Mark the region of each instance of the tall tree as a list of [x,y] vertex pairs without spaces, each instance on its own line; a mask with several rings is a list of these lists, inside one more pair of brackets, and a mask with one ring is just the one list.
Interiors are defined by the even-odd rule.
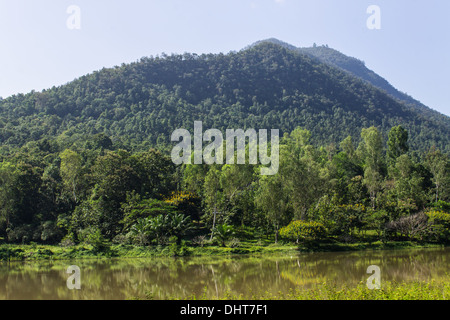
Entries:
[[204,185],[204,199],[206,214],[206,219],[211,225],[211,239],[213,238],[216,225],[218,222],[218,215],[223,212],[224,207],[223,198],[223,194],[221,186],[221,171],[218,165],[212,165],[209,170],[205,178]]
[[439,149],[432,147],[428,153],[426,154],[425,163],[429,171],[432,173],[433,177],[432,179],[435,186],[435,201],[437,202],[440,198],[440,193],[444,186],[446,181],[448,181],[450,167],[449,159],[447,155],[442,153]]
[[361,132],[362,140],[359,147],[359,151],[364,162],[364,179],[363,181],[367,188],[370,194],[372,205],[374,208],[376,204],[376,197],[381,188],[383,177],[383,146],[381,134],[376,127],[371,127],[369,128],[363,128]]
[[394,165],[397,158],[402,155],[409,151],[408,140],[408,133],[401,125],[391,128],[388,134],[387,151],[387,155],[388,165]]
[[289,209],[289,198],[284,185],[281,175],[268,176],[263,176],[259,181],[258,191],[256,192],[255,201],[256,206],[266,215],[267,219],[273,226],[275,237],[275,243],[278,242],[279,231],[283,224],[290,220]]
[[346,153],[349,159],[353,159],[355,154],[355,149],[352,136],[348,136],[340,143],[340,147],[342,151]]
[[78,201],[78,193],[80,186],[82,170],[82,157],[77,152],[67,149],[60,154],[61,163],[60,166],[60,171],[61,177],[65,186],[70,192],[76,204]]
[[8,162],[0,162],[0,230],[3,235],[6,235],[6,230],[10,227],[11,218],[15,211],[16,202],[14,188],[17,177],[16,169],[14,165]]

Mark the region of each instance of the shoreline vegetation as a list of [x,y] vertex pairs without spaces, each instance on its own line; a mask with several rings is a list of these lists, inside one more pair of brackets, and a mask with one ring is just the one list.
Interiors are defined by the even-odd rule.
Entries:
[[446,248],[443,244],[428,242],[406,241],[389,241],[359,242],[347,243],[335,241],[329,241],[312,244],[302,244],[298,245],[290,243],[274,243],[270,241],[244,241],[237,245],[222,246],[216,245],[195,246],[183,244],[177,244],[145,246],[118,244],[107,244],[101,249],[89,244],[80,244],[68,247],[58,245],[26,244],[0,244],[0,263],[8,261],[14,262],[46,260],[97,259],[131,258],[184,257],[219,256],[245,256],[279,254],[295,254],[321,252],[359,252],[367,250],[392,250],[434,248]]
[[387,140],[376,126],[361,129],[358,145],[350,135],[338,145],[317,147],[310,143],[311,132],[300,127],[284,134],[279,144],[269,146],[270,152],[279,152],[279,169],[276,175],[259,175],[264,164],[246,164],[176,165],[166,153],[155,149],[144,152],[134,152],[115,147],[108,136],[98,135],[93,143],[45,152],[32,152],[33,156],[19,153],[0,160],[0,244],[0,260],[13,260],[132,257],[254,254],[280,252],[304,252],[408,248],[420,246],[442,246],[450,244],[450,157],[434,147],[421,155],[408,147],[408,131],[401,126],[391,127]]
[[[284,301],[297,300],[376,300],[448,300],[450,296],[450,284],[445,281],[433,281],[429,282],[423,281],[402,282],[384,281],[380,289],[376,290],[368,289],[365,283],[361,282],[356,286],[338,286],[332,283],[322,283],[317,285],[313,288],[299,288],[293,289],[286,293],[280,292],[276,294],[268,292],[257,292],[249,294],[235,294],[228,292],[214,300],[280,300]],[[174,297],[170,300],[212,300],[205,295],[192,295],[184,298]],[[147,300],[153,298],[150,296],[144,298]],[[136,301],[143,298],[138,297],[135,297]]]

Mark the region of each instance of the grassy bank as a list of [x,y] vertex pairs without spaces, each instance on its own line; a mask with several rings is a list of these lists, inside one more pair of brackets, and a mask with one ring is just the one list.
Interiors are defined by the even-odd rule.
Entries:
[[442,245],[431,243],[419,243],[411,241],[393,242],[364,242],[346,243],[335,241],[333,242],[329,241],[306,246],[280,242],[276,244],[268,241],[264,242],[244,241],[238,245],[228,246],[209,245],[201,246],[191,246],[188,244],[179,244],[147,246],[141,246],[118,244],[106,245],[100,248],[86,244],[82,244],[68,247],[36,244],[24,245],[0,244],[0,261],[12,261],[35,260],[50,259],[55,260],[105,258],[133,258],[156,257],[185,256],[213,256],[269,254],[280,253],[293,254],[301,252],[324,252],[347,251],[376,250],[417,248],[436,247],[442,247]]
[[[215,300],[315,300],[446,300],[450,299],[450,281],[436,281],[432,280],[431,282],[420,281],[404,282],[381,282],[381,289],[368,289],[365,283],[361,283],[357,286],[337,286],[332,284],[324,283],[318,285],[313,288],[300,288],[294,289],[286,293],[280,292],[276,294],[265,292],[255,292],[248,294],[238,294],[226,293]],[[211,300],[205,295],[192,295],[187,297],[172,298],[174,300]]]

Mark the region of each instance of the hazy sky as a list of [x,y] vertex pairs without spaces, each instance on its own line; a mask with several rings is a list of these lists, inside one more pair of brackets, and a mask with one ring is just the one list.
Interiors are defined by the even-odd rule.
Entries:
[[[63,84],[92,71],[138,60],[142,57],[164,53],[213,53],[237,51],[256,41],[273,37],[300,47],[326,44],[348,55],[365,61],[367,66],[385,78],[399,90],[405,92],[428,106],[450,116],[450,0],[444,0],[276,0],[36,0],[0,0],[0,96],[5,97],[17,93],[25,93],[34,90],[38,91]],[[371,4],[380,7],[380,29],[369,29],[366,22],[372,15],[366,11]],[[73,5],[80,9],[79,13],[67,9]]]

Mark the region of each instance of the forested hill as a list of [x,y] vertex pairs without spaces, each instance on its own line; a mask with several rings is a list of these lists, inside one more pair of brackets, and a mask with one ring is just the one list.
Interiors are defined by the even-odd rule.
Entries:
[[426,106],[412,97],[400,91],[393,86],[385,79],[373,71],[366,67],[365,63],[362,61],[353,57],[348,56],[326,45],[315,45],[312,47],[296,47],[289,44],[273,38],[270,39],[259,41],[256,44],[267,42],[273,43],[309,56],[317,59],[322,62],[338,68],[349,73],[354,76],[368,82],[370,84],[382,90],[412,108],[418,109],[421,113],[425,114],[430,118],[445,125],[448,121],[448,117],[443,116],[438,112]]
[[291,131],[299,126],[311,130],[312,142],[318,144],[338,143],[351,134],[357,141],[362,130],[373,125],[379,127],[385,136],[391,127],[400,124],[409,131],[411,149],[424,152],[434,145],[446,152],[450,152],[450,118],[439,114],[410,106],[364,80],[352,74],[303,52],[270,42],[263,42],[239,51],[226,54],[201,54],[165,55],[143,58],[137,62],[94,72],[62,86],[43,91],[17,95],[0,100],[0,143],[5,154],[17,147],[49,140],[56,140],[61,148],[67,147],[76,141],[87,141],[94,135],[101,133],[108,135],[118,148],[141,149],[151,146],[169,146],[172,130],[183,127],[192,131],[194,121],[204,121],[204,128],[255,128],[280,129],[282,133]]

